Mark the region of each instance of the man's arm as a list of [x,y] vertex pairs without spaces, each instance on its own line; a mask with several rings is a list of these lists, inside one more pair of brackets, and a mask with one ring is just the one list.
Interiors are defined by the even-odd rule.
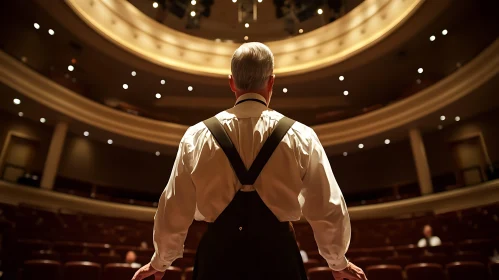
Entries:
[[344,199],[340,189],[332,172],[328,158],[316,134],[314,132],[310,146],[309,161],[303,180],[304,188],[301,194],[304,198],[304,202],[302,208],[302,213],[312,227],[314,234],[320,253],[326,260],[331,269],[337,271],[345,269],[348,264],[345,254],[349,246],[351,235],[350,219]]
[[151,266],[158,271],[165,271],[171,264],[176,259],[183,256],[183,247],[188,229],[193,220],[196,206],[196,202],[195,187],[191,178],[190,172],[184,161],[185,157],[184,151],[187,144],[183,142],[185,135],[179,146],[179,148],[169,181],[162,193],[154,219],[154,228],[153,237],[155,252],[151,261]]

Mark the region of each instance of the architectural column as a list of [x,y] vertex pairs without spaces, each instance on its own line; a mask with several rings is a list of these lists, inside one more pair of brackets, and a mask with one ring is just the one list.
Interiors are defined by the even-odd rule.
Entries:
[[59,122],[55,127],[51,141],[47,157],[45,162],[43,174],[42,173],[41,187],[44,189],[53,189],[54,182],[56,177],[60,159],[64,144],[68,128],[68,123],[64,122]]
[[410,130],[409,133],[411,146],[416,168],[421,195],[425,195],[433,193],[433,188],[432,183],[431,176],[428,163],[424,143],[421,134],[420,130],[415,128]]

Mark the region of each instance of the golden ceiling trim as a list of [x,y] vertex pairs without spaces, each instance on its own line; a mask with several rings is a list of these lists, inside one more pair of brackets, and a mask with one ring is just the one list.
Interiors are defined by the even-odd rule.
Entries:
[[[319,125],[313,127],[325,147],[352,142],[382,133],[410,123],[437,111],[447,106],[472,92],[496,76],[499,71],[499,39],[498,39],[475,58],[454,73],[435,84],[414,95],[377,110],[345,120]],[[50,80],[34,71],[4,52],[0,52],[0,81],[17,91],[49,108],[82,122],[114,133],[144,141],[169,146],[177,146],[188,126],[144,118],[129,114],[110,108],[88,99]]]
[[[155,64],[190,74],[224,78],[229,73],[231,56],[238,44],[223,42],[217,42],[196,37],[177,31],[153,20],[141,12],[128,1],[116,0],[65,0],[69,7],[89,26],[105,38],[131,53]],[[302,35],[283,40],[266,42],[275,54],[275,73],[284,76],[304,73],[323,68],[343,61],[369,48],[397,30],[425,1],[421,0],[367,0],[343,17],[332,23]]]
[[[464,188],[408,199],[371,205],[349,207],[349,213],[352,220],[384,218],[399,216],[408,214],[428,212],[441,213],[477,207],[494,203],[499,201],[499,180],[492,180],[470,188]],[[102,201],[61,193],[22,186],[0,180],[0,202],[15,205],[22,203],[38,206],[55,211],[62,209],[83,213],[123,218],[128,218],[146,221],[152,221],[156,209],[152,207],[138,206]]]

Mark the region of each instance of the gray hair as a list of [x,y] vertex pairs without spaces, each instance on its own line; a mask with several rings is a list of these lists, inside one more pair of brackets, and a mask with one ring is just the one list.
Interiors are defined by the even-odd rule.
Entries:
[[236,87],[240,90],[248,91],[251,90],[259,90],[265,87],[265,85],[269,78],[273,74],[274,62],[274,58],[270,49],[264,44],[256,42],[249,43],[246,43],[242,45],[234,52],[231,63],[231,70]]

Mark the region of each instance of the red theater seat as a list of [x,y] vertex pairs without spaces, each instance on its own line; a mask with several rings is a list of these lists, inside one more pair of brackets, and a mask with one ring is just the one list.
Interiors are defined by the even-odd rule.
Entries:
[[388,280],[386,279],[395,280],[403,280],[402,269],[400,266],[396,265],[376,265],[372,266],[368,266],[366,270],[366,274],[369,280]]
[[429,253],[436,254],[442,254],[451,255],[453,254],[455,250],[454,245],[452,242],[444,242],[439,246],[429,247],[425,247],[425,248]]
[[22,273],[22,279],[25,280],[62,280],[61,268],[61,264],[59,262],[50,260],[29,260],[24,263],[24,267]]
[[360,257],[362,258],[357,258],[352,260],[353,263],[365,271],[368,266],[371,266],[378,265],[382,264],[382,260],[381,258],[371,257]]
[[473,251],[460,251],[456,253],[453,258],[454,261],[471,261],[480,262],[485,264],[489,262],[488,261],[487,257],[486,257],[479,252]]
[[412,264],[405,267],[405,269],[407,276],[407,280],[441,280],[445,278],[444,270],[440,264],[428,263],[419,263],[417,264]]
[[424,263],[435,263],[440,264],[443,266],[452,261],[452,258],[443,253],[432,253],[428,254],[425,254],[420,256],[419,258],[419,262]]
[[99,280],[101,273],[101,265],[91,262],[82,262],[76,261],[78,262],[67,262],[64,267],[64,278],[74,280]]
[[402,267],[404,267],[409,264],[414,263],[414,258],[408,255],[399,255],[397,256],[392,256],[388,257],[385,259],[385,263],[393,265],[398,265]]
[[481,263],[477,262],[453,262],[446,266],[448,277],[449,280],[467,280],[471,279],[482,280],[487,280],[487,271],[485,265]]
[[196,255],[196,250],[188,249],[184,249],[183,256],[185,258],[192,258],[194,259]]
[[332,270],[328,267],[314,267],[316,268],[312,268],[307,271],[308,279],[309,280],[334,280],[332,273]]
[[165,274],[162,279],[163,280],[181,280],[182,278],[183,270],[177,267],[170,266],[165,272]]
[[396,246],[395,248],[396,252],[400,255],[407,255],[411,256],[415,259],[424,253],[424,248],[417,247],[417,246],[413,244],[408,244],[410,245],[406,245]]
[[320,266],[320,262],[318,260],[314,259],[310,259],[306,262],[304,262],[305,271],[307,271],[312,268],[317,267],[318,267]]
[[119,263],[110,263],[105,266],[102,280],[125,280],[132,279],[135,273],[138,269],[134,268],[129,264]]
[[184,280],[192,280],[193,276],[193,267],[189,267],[185,269],[184,278]]
[[68,253],[64,256],[64,260],[67,262],[79,262],[83,261],[90,262],[94,262],[95,260],[95,256],[90,253],[86,252],[87,253],[77,253],[71,252],[73,253]]
[[388,246],[384,247],[372,248],[366,250],[366,252],[369,254],[367,255],[373,257],[386,258],[392,256],[394,256],[394,247],[392,246]]
[[472,251],[479,252],[483,255],[485,256],[489,256],[493,255],[494,246],[493,241],[494,240],[486,239],[469,239],[458,243],[459,249],[462,251]]
[[96,257],[96,261],[104,266],[107,264],[114,263],[120,263],[124,261],[120,255],[115,254],[101,253]]
[[36,251],[32,252],[31,257],[32,260],[49,260],[60,261],[61,259],[60,254],[56,252],[49,250],[38,250],[40,251]]

